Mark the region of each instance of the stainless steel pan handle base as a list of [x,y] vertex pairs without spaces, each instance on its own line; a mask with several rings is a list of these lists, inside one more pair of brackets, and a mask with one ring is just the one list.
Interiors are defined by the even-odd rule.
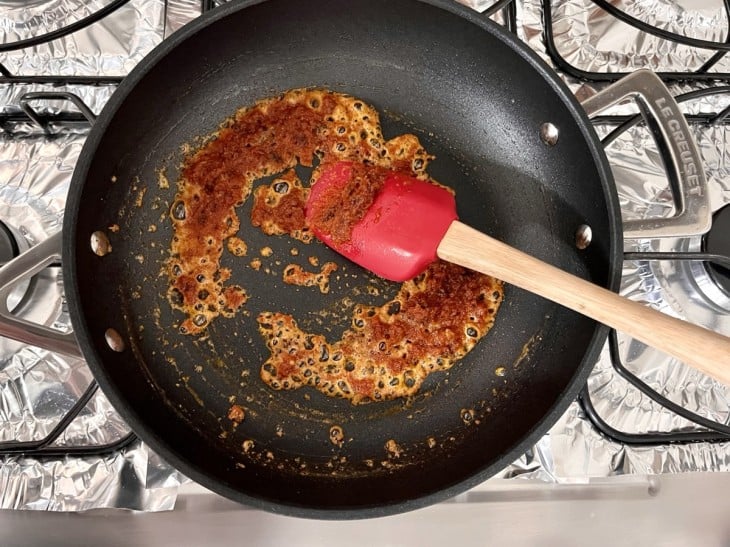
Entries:
[[13,315],[8,308],[7,301],[9,295],[17,283],[34,275],[53,262],[60,260],[61,256],[61,249],[62,233],[58,232],[13,259],[0,268],[0,335],[14,340],[62,354],[75,357],[83,357],[73,333],[65,333],[46,326],[30,322]]
[[693,236],[707,233],[711,224],[711,212],[706,180],[700,155],[690,129],[678,105],[665,85],[654,72],[641,68],[581,103],[589,117],[609,107],[630,99],[634,99],[657,140],[658,145],[665,148],[672,162],[667,168],[673,190],[676,214],[671,217],[651,219],[630,220],[623,223],[625,239]]

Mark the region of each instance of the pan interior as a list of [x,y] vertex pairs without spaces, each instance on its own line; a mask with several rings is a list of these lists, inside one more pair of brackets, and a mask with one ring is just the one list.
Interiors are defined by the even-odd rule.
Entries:
[[[238,210],[249,255],[237,258],[224,251],[223,264],[233,269],[233,280],[252,295],[242,314],[214,320],[203,339],[182,335],[173,327],[180,319],[166,302],[167,278],[163,272],[172,234],[169,218],[183,145],[210,133],[238,108],[295,87],[323,87],[355,95],[379,109],[386,138],[412,131],[436,158],[428,172],[455,189],[462,221],[562,268],[604,285],[608,283],[611,229],[600,163],[586,138],[586,130],[548,79],[503,41],[499,32],[438,7],[414,1],[291,2],[271,0],[241,9],[229,9],[216,20],[162,47],[120,90],[120,96],[92,134],[77,172],[66,219],[68,274],[76,283],[67,290],[81,344],[104,390],[144,439],[198,481],[239,500],[293,513],[310,509],[334,513],[423,503],[476,483],[509,462],[566,407],[588,365],[583,362],[597,328],[593,322],[508,285],[495,327],[468,356],[446,373],[433,374],[413,399],[355,406],[312,390],[272,391],[259,380],[258,370],[268,354],[254,320],[261,310],[292,313],[307,328],[332,336],[347,326],[352,302],[384,302],[397,287],[375,278],[316,242],[307,246],[286,237],[268,237],[249,225],[250,200]],[[308,256],[340,264],[329,294],[283,284],[280,274],[287,263],[306,264]],[[90,235],[99,229],[108,235],[113,251],[102,258],[90,251]],[[590,224],[595,237],[585,252],[574,248],[574,233],[580,224]],[[106,329],[115,328],[128,343],[124,352],[111,351],[105,341]],[[540,126],[547,121],[559,128],[558,143],[550,147],[540,140]],[[246,408],[246,419],[236,428],[226,416],[233,401]],[[257,271],[248,265],[264,246],[274,251]],[[331,426],[342,426],[346,441],[341,448],[329,441]],[[397,458],[384,447],[393,439],[401,452]]]

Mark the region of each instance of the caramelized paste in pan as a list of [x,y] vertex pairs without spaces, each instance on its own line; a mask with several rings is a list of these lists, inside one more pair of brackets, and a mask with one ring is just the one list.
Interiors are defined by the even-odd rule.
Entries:
[[309,218],[313,227],[319,228],[320,233],[328,234],[334,242],[340,244],[350,241],[351,234],[354,227],[365,215],[370,208],[377,194],[382,187],[389,171],[381,167],[357,163],[351,166],[351,171],[346,184],[342,187],[330,186],[318,198],[318,204],[316,208],[316,214]]
[[352,325],[337,342],[330,343],[322,336],[302,331],[292,316],[274,312],[261,314],[258,318],[261,332],[266,338],[271,356],[262,367],[261,378],[274,389],[293,389],[309,385],[328,395],[348,398],[354,403],[391,399],[414,394],[428,374],[437,370],[446,370],[457,360],[465,355],[491,327],[502,297],[501,283],[496,280],[445,262],[440,261],[433,264],[421,275],[404,283],[393,300],[380,307],[359,306],[355,309]]
[[[275,174],[273,182],[255,189],[251,223],[269,235],[289,235],[307,244],[313,238],[303,215],[308,192],[293,170],[297,163],[306,167],[348,159],[366,167],[357,173],[362,186],[347,195],[346,213],[328,220],[343,235],[367,208],[377,190],[378,173],[391,169],[427,180],[426,166],[431,158],[414,135],[406,134],[384,141],[377,111],[359,99],[329,91],[297,89],[238,111],[211,139],[187,159],[178,182],[178,192],[171,211],[174,233],[168,265],[170,305],[186,314],[179,327],[184,334],[200,334],[218,315],[231,316],[247,301],[246,288],[226,284],[232,273],[219,265],[224,246],[239,249],[237,234],[241,223],[236,210],[250,195],[255,180]],[[502,285],[498,280],[437,261],[423,274],[403,284],[394,300],[380,307],[356,306],[351,328],[337,341],[327,341],[320,334],[303,332],[292,316],[273,310],[258,316],[259,327],[271,354],[262,366],[261,379],[274,389],[295,389],[307,384],[330,396],[346,397],[354,403],[395,398],[413,394],[431,371],[446,369],[468,352],[491,327],[502,297]],[[316,168],[311,183],[316,184]]]

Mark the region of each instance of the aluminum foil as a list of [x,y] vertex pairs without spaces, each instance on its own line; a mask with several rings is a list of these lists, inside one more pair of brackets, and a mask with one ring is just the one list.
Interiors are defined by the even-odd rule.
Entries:
[[202,2],[193,0],[166,0],[166,11],[164,35],[165,38],[186,24],[199,16],[202,10]]
[[38,460],[30,458],[5,458],[0,467],[0,509],[21,509],[67,511],[78,511],[103,508],[123,508],[135,510],[170,510],[174,507],[181,476],[176,472],[171,472],[168,465],[141,443],[105,457],[74,458]]
[[[0,461],[0,508],[75,510],[105,507],[115,507],[153,511],[172,509],[177,485],[186,479],[141,444],[137,444],[119,452],[97,457],[50,459],[7,457]],[[71,175],[87,132],[64,132],[50,140],[41,135],[6,136],[0,140],[0,218],[18,234],[22,244],[31,245],[60,230]],[[47,436],[83,394],[92,380],[92,375],[84,361],[59,355],[0,338],[0,441],[39,441]],[[129,433],[129,429],[101,392],[97,393],[51,446],[101,446],[118,441]],[[16,314],[28,320],[66,331],[71,327],[63,296],[60,268],[51,266],[39,274],[23,296]]]
[[[47,75],[51,74],[101,76],[124,76],[156,45],[163,39],[165,27],[165,0],[131,0],[115,11],[94,24],[62,38],[27,48],[2,54],[2,64],[14,75]],[[0,1],[0,41],[7,44],[49,32],[90,15],[109,4],[110,0],[38,0],[30,2]]]
[[574,402],[549,434],[549,451],[553,457],[555,479],[562,483],[588,483],[594,478],[633,474],[644,475],[706,471],[730,471],[730,443],[724,443],[708,445],[704,443],[681,445],[670,445],[641,447],[624,445],[607,441],[585,418],[579,405]]
[[[64,37],[45,44],[4,53],[0,61],[13,75],[32,76],[124,76],[165,38],[201,14],[201,2],[194,0],[131,0],[98,22]],[[87,16],[110,4],[109,0],[80,1],[66,0],[36,0],[32,2],[19,2],[11,0],[0,0],[0,43],[7,44],[50,32]],[[67,91],[80,97],[97,115],[117,88],[114,84],[91,85],[53,85],[33,83],[0,84],[0,113],[19,113],[20,98],[28,92],[47,91]],[[37,101],[32,106],[44,114],[75,109],[64,101]]]
[[[714,51],[686,46],[643,32],[621,21],[594,4],[591,0],[551,0],[551,12],[553,19],[553,31],[558,53],[574,67],[586,71],[605,73],[616,72],[628,72],[642,67],[663,72],[684,72],[698,69],[712,57]],[[728,15],[721,0],[695,0],[691,2],[672,0],[613,0],[611,4],[637,19],[673,33],[698,39],[723,43],[728,33]],[[726,72],[730,65],[726,59],[721,59],[709,72]]]

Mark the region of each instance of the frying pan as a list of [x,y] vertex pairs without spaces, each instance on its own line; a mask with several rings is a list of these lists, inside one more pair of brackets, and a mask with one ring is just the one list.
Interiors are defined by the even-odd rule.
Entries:
[[[353,302],[385,303],[398,287],[373,277],[316,242],[307,247],[286,237],[269,237],[249,225],[250,199],[238,211],[250,256],[238,259],[225,251],[222,262],[251,296],[242,313],[213,321],[203,337],[184,336],[176,327],[181,319],[165,299],[169,281],[163,271],[172,236],[170,213],[184,145],[198,143],[240,107],[296,87],[319,86],[355,95],[379,109],[385,137],[414,132],[437,159],[429,166],[431,176],[455,188],[460,219],[474,227],[576,275],[616,291],[621,267],[622,236],[616,193],[604,153],[583,109],[547,66],[511,36],[475,12],[449,1],[386,0],[233,2],[198,19],[161,44],[121,84],[94,126],[75,170],[65,214],[62,249],[65,290],[78,345],[106,395],[138,435],[181,471],[210,489],[248,505],[290,515],[321,518],[363,518],[398,513],[441,501],[476,485],[510,463],[542,436],[576,397],[598,355],[607,332],[600,324],[508,285],[494,329],[450,371],[432,374],[414,398],[354,406],[310,389],[274,391],[259,380],[259,368],[269,354],[255,324],[260,311],[291,312],[305,328],[334,338],[348,326]],[[308,256],[340,263],[328,294],[282,284],[281,273],[286,263],[305,263]],[[3,327],[3,334],[44,346],[37,328]],[[593,99],[601,107],[636,91],[636,80]],[[95,231],[108,237],[112,251],[100,257],[89,244]],[[226,416],[233,401],[245,408],[247,418],[236,428]],[[583,250],[575,245],[576,229],[590,225],[593,242]],[[274,252],[257,271],[248,262],[265,246]],[[346,440],[340,448],[328,439],[332,425],[341,426]],[[56,349],[73,353],[75,344],[56,332]],[[661,104],[677,118],[676,107],[664,89]],[[540,131],[548,122],[558,129],[557,140]],[[384,449],[390,439],[401,448],[398,458]]]

